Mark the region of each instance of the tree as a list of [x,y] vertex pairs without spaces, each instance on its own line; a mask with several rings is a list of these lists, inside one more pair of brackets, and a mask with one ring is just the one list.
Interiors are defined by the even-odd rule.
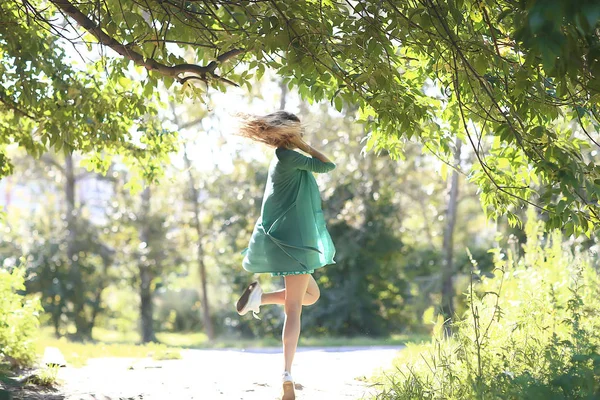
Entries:
[[[454,270],[454,232],[458,210],[459,174],[457,170],[453,170],[448,184],[448,188],[446,216],[446,225],[444,229],[443,242],[443,251],[442,280],[441,284],[442,290],[442,312],[447,320],[454,317],[454,298],[455,294],[453,282]],[[458,138],[455,143],[454,156],[454,162],[455,168],[460,168],[461,151],[462,143]],[[449,332],[449,324],[444,325]]]
[[103,312],[102,297],[107,286],[111,283],[110,272],[115,252],[99,233],[103,226],[93,219],[93,210],[86,202],[95,201],[94,194],[86,192],[85,188],[106,184],[107,178],[83,170],[79,165],[80,156],[70,154],[63,158],[57,155],[45,154],[41,163],[36,163],[28,157],[15,157],[17,171],[13,178],[30,192],[31,198],[25,196],[22,206],[9,207],[5,222],[8,227],[13,227],[2,238],[0,258],[17,259],[23,256],[25,263],[27,293],[40,293],[42,306],[48,314],[57,336],[63,335],[71,326],[75,328],[74,336],[79,339],[90,339],[98,316]]
[[[115,161],[103,185],[100,203],[91,202],[92,187],[85,187],[100,177],[79,168],[79,156],[75,156],[77,222],[94,213],[90,226],[76,225],[77,236],[88,242],[88,232],[96,232],[96,241],[116,250],[105,278],[96,250],[87,251],[86,257],[80,257],[90,315],[97,287],[104,281],[108,284],[102,295],[95,325],[125,333],[144,325],[147,339],[158,331],[207,331],[203,306],[210,302],[210,315],[216,335],[278,336],[283,316],[279,307],[265,307],[261,325],[237,316],[233,304],[251,277],[241,268],[242,254],[258,216],[272,150],[250,142],[224,141],[218,117],[190,103],[177,106],[173,114],[181,119],[175,125],[186,145],[192,168],[185,168],[184,149],[175,156],[160,185],[151,185],[150,207],[142,206],[142,194],[131,194],[124,185],[135,175]],[[402,330],[424,329],[421,321],[430,322],[429,310],[440,309],[443,234],[447,221],[447,185],[438,172],[445,165],[448,176],[453,170],[415,144],[408,144],[401,162],[391,162],[385,154],[362,153],[363,126],[354,122],[352,105],[344,104],[346,113],[338,113],[325,103],[311,106],[299,100],[296,90],[290,90],[288,108],[299,107],[307,141],[333,158],[339,167],[330,174],[317,175],[322,191],[324,213],[338,250],[337,265],[319,270],[316,276],[323,289],[320,304],[306,310],[307,332],[322,334],[385,334]],[[66,306],[65,290],[70,284],[66,259],[66,214],[42,206],[34,218],[22,218],[18,203],[6,209],[11,231],[0,240],[0,265],[7,254],[6,266],[22,254],[29,255],[28,291],[41,292],[45,307],[61,333],[72,324],[71,306]],[[470,265],[462,250],[467,245],[486,272],[483,256],[492,241],[472,186],[466,184],[464,174],[460,174],[460,209],[453,238],[456,251],[454,274],[457,293],[464,289],[464,273]],[[64,198],[63,157],[42,156],[43,163],[19,164],[17,154],[11,154],[15,162],[15,174],[9,178],[23,189],[45,188],[29,202],[44,198],[44,204],[66,207],[66,201],[53,201]],[[269,74],[270,84],[264,79],[252,88],[256,96],[268,97],[282,80]],[[206,273],[207,302],[202,300],[201,272],[198,262],[201,253]],[[1,202],[6,190],[13,190],[12,199],[20,197],[14,185],[5,186],[0,182]],[[210,152],[216,152],[218,164],[206,163],[208,142]],[[190,171],[197,194],[190,199]],[[281,282],[268,279],[262,281],[266,289]],[[468,170],[471,160],[466,153],[462,165]],[[281,98],[271,97],[273,106],[281,105]],[[194,212],[193,198],[199,199],[198,213]],[[197,214],[201,228],[200,236],[194,222]],[[455,302],[459,315],[464,304]],[[43,174],[42,178],[30,175],[38,170]],[[185,132],[186,125],[201,122]],[[15,245],[28,247],[24,250],[14,249]],[[357,293],[352,300],[347,293]],[[148,242],[139,238],[151,236]]]
[[[175,82],[187,88],[197,80],[222,89],[231,84],[249,84],[254,72],[259,77],[267,66],[273,68],[310,101],[328,99],[339,109],[344,102],[359,106],[363,122],[369,126],[369,148],[388,150],[397,156],[405,139],[417,138],[449,160],[452,156],[450,148],[457,134],[479,158],[471,179],[482,188],[481,201],[491,217],[506,214],[516,224],[515,209],[530,202],[546,213],[548,227],[564,226],[571,233],[578,227],[589,235],[599,221],[599,197],[600,167],[581,154],[586,147],[599,145],[591,130],[600,126],[597,104],[600,97],[600,3],[591,0],[561,1],[466,0],[443,2],[436,0],[352,2],[348,1],[306,2],[269,1],[243,2],[217,1],[187,1],[135,2],[128,0],[111,0],[98,3],[57,0],[48,1],[15,1],[3,6],[3,19],[22,27],[26,17],[57,35],[61,14],[68,23],[77,23],[81,28],[66,39],[76,42],[81,34],[86,42],[113,49],[121,58],[104,57],[111,68],[111,82],[120,79],[133,64],[149,71],[142,79],[150,89],[162,78],[168,88]],[[193,49],[193,57],[183,58],[176,47]],[[426,85],[438,88],[442,95],[438,97],[423,89]],[[244,59],[242,68],[233,68],[229,61]],[[453,132],[445,126],[452,121],[462,129]],[[6,32],[2,35],[15,44],[14,35]]]
[[[67,152],[64,156],[64,165],[60,165],[56,158],[49,154],[45,154],[41,160],[58,170],[64,181],[63,191],[66,208],[64,211],[65,229],[64,237],[66,246],[66,275],[59,279],[59,284],[65,284],[64,299],[59,299],[59,306],[55,308],[54,322],[55,330],[58,336],[59,326],[56,318],[62,314],[59,310],[67,302],[72,304],[72,318],[75,325],[77,338],[91,339],[92,331],[97,316],[100,310],[102,294],[107,285],[107,274],[112,262],[114,250],[98,239],[95,227],[88,219],[81,215],[83,208],[81,202],[76,198],[77,186],[83,179],[94,178],[102,180],[102,176],[87,173],[76,169],[76,161],[72,153]],[[92,284],[88,281],[90,276],[96,276],[96,281]],[[101,262],[97,264],[93,258],[94,254],[98,256]]]
[[[151,271],[150,263],[156,264],[160,265],[161,260],[154,257],[150,257],[142,253],[139,258],[140,296],[140,307],[142,342],[144,343],[156,341],[154,330],[153,307],[153,290],[151,286],[154,275]],[[145,249],[154,250],[149,248],[151,237],[152,226],[150,205],[151,193],[150,187],[147,186],[142,192],[140,208],[139,212],[140,230],[139,234],[141,250],[146,253]],[[161,221],[156,221],[162,225]]]
[[192,164],[187,153],[187,148],[184,144],[184,162],[188,177],[189,190],[187,194],[187,199],[191,206],[192,210],[192,219],[191,223],[197,236],[197,261],[200,278],[201,287],[202,305],[205,328],[209,340],[213,340],[215,336],[214,330],[211,317],[209,302],[206,266],[204,259],[204,249],[202,239],[204,233],[200,218],[200,194],[197,185],[197,179],[194,177]]
[[[129,202],[130,211],[134,213],[129,217],[127,222],[137,231],[138,239],[132,242],[138,245],[129,252],[131,267],[137,269],[137,278],[134,282],[138,285],[140,298],[139,311],[142,343],[157,341],[155,334],[154,305],[154,296],[158,285],[166,282],[169,277],[169,271],[176,267],[181,261],[179,254],[179,249],[173,246],[168,234],[170,229],[168,211],[163,203],[171,203],[172,199],[152,195],[158,188],[146,186],[139,195],[139,201],[128,199],[129,195],[124,191],[123,195]],[[126,237],[124,241],[128,242],[132,239]],[[169,208],[176,207],[171,204]],[[154,201],[155,196],[158,200]]]

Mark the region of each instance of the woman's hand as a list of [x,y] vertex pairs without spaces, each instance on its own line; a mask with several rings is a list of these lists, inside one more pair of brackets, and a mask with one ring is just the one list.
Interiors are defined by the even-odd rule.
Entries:
[[311,155],[314,150],[311,146],[306,143],[300,136],[295,136],[290,142],[299,149],[306,153]]

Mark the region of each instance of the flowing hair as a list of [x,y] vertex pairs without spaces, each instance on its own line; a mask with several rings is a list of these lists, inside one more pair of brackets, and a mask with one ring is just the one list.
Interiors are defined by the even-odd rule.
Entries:
[[242,113],[236,114],[240,121],[239,135],[265,144],[272,147],[284,147],[288,148],[293,146],[291,142],[294,138],[302,136],[303,129],[299,118],[294,114],[284,111],[278,111],[264,116],[259,116]]

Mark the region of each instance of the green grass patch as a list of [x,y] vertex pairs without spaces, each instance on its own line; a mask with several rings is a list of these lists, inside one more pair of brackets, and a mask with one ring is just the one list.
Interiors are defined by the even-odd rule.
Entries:
[[[96,328],[93,335],[94,341],[90,342],[74,342],[64,338],[57,339],[49,328],[43,328],[36,346],[37,353],[41,358],[47,346],[56,347],[61,351],[69,365],[77,367],[84,366],[89,358],[110,357],[141,358],[149,357],[157,360],[174,359],[181,359],[181,350],[185,348],[192,349],[260,348],[277,347],[282,346],[279,338],[242,339],[233,337],[229,338],[219,338],[211,342],[204,333],[173,333],[163,332],[156,335],[160,343],[139,344],[140,336],[136,333],[120,333]],[[408,342],[418,342],[430,340],[428,336],[420,334],[409,335],[399,334],[384,338],[358,337],[349,338],[341,337],[313,337],[301,338],[299,346],[310,347],[383,346],[402,345]]]
[[395,334],[385,338],[359,337],[345,338],[347,337],[316,337],[300,338],[300,346],[321,347],[355,347],[378,346],[395,346],[404,345],[411,342],[418,343],[431,340],[431,336],[424,334]]
[[543,399],[600,399],[600,391],[600,276],[597,268],[598,260],[575,252],[569,247],[569,241],[563,245],[560,232],[544,235],[541,224],[537,224],[531,213],[526,227],[527,241],[523,246],[524,255],[520,256],[508,250],[495,249],[495,277],[489,277],[477,270],[475,263],[467,298],[468,310],[463,317],[453,323],[453,337],[443,335],[443,319],[440,315],[434,330],[433,338],[429,343],[411,346],[400,352],[393,369],[373,378],[373,383],[379,385],[378,400],[439,400],[503,399],[520,400]]
[[[221,337],[211,342],[203,333],[158,333],[157,337],[160,342],[172,347],[207,349],[242,348],[258,348],[277,347],[281,346],[281,339],[270,337],[264,338],[246,339],[234,337]],[[394,346],[403,345],[409,342],[414,342],[418,343],[430,340],[430,336],[423,334],[396,334],[386,338],[358,337],[302,337],[301,335],[299,346],[318,347],[351,347],[374,346]]]
[[182,358],[180,350],[176,348],[168,347],[164,345],[160,344],[154,345],[148,345],[152,347],[150,355],[154,360],[167,360],[180,359]]
[[25,384],[30,385],[34,385],[46,387],[51,387],[55,386],[57,379],[58,373],[60,366],[46,366],[37,371],[25,381]]
[[[184,348],[212,349],[235,348],[254,348],[277,347],[281,346],[281,339],[271,337],[263,338],[247,339],[235,337],[221,337],[211,342],[205,334],[200,332],[186,333],[158,332],[156,336],[159,342],[169,347]],[[320,337],[300,337],[300,346],[321,347],[370,346],[390,346],[403,345],[409,342],[419,343],[430,340],[430,335],[422,334],[395,334],[388,337],[379,338],[367,337],[330,337],[326,336]],[[140,335],[134,332],[123,334],[98,328],[94,328],[94,340],[106,343],[121,343],[128,344],[139,343]]]
[[58,339],[43,332],[37,343],[37,352],[40,357],[42,356],[45,348],[49,346],[58,348],[64,356],[68,364],[77,367],[84,366],[89,358],[110,357],[141,358],[149,357],[159,360],[181,358],[180,349],[168,346],[164,344],[151,343],[142,345],[141,344],[118,342],[111,343],[97,342],[76,342],[70,341],[63,337]]

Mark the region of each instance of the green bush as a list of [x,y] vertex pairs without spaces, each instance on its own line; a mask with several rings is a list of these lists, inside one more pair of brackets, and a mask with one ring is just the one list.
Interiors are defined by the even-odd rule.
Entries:
[[452,325],[454,334],[451,338],[443,337],[443,321],[439,317],[432,343],[408,347],[395,361],[395,370],[373,378],[383,385],[376,399],[600,399],[600,356],[598,352],[600,320],[600,280],[592,261],[585,256],[575,255],[563,245],[560,233],[544,236],[541,225],[531,219],[526,228],[527,237],[523,256],[516,260],[512,251],[494,250],[495,264],[494,277],[490,278],[481,274],[475,263],[467,298],[468,310],[462,319]]
[[35,340],[37,336],[39,324],[38,317],[41,307],[38,299],[26,298],[18,292],[25,290],[23,269],[16,268],[9,272],[4,269],[0,269],[0,361],[7,361],[16,366],[30,366],[35,360]]

